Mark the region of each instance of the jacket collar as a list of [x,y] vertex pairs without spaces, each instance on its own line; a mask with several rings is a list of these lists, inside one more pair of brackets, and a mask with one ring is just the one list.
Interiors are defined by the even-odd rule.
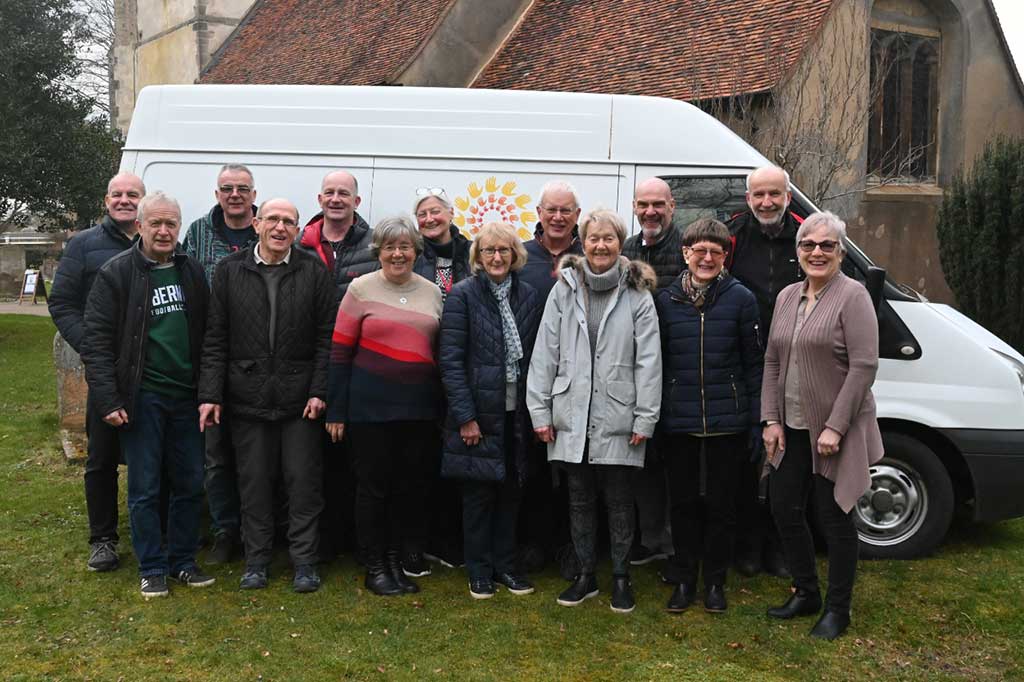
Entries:
[[[322,229],[324,221],[323,213],[321,212],[313,216],[307,223],[302,232],[300,239],[300,246],[315,248],[321,241]],[[354,212],[354,223],[350,229],[346,234],[345,241],[351,240],[361,239],[364,233],[369,230],[369,224],[362,218],[358,212]]]
[[[647,290],[653,294],[656,290],[657,279],[655,272],[651,266],[641,261],[632,260],[620,255],[619,262],[621,272],[620,277],[620,284],[636,290]],[[584,256],[570,254],[562,258],[559,276],[575,291],[578,287],[578,283],[583,280],[583,264],[585,260]]]

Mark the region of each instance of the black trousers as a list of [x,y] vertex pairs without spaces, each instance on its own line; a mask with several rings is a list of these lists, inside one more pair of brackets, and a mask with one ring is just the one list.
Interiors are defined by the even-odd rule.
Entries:
[[538,442],[529,443],[527,453],[530,475],[523,488],[523,498],[520,506],[518,532],[521,543],[536,546],[542,549],[547,559],[552,559],[559,548],[570,542],[567,486],[558,484],[559,471],[548,462],[546,444]]
[[[703,555],[703,576],[705,586],[724,585],[732,551],[736,525],[736,492],[739,484],[742,466],[747,457],[747,433],[700,438],[685,434],[667,436],[667,449],[663,453],[668,472],[672,535],[674,551],[672,576],[681,583],[696,584]],[[705,490],[702,498],[701,493],[702,482]],[[702,472],[702,446],[704,464]]]
[[770,475],[770,493],[772,510],[795,587],[811,591],[819,591],[813,541],[807,522],[806,509],[810,495],[814,494],[814,506],[824,532],[828,547],[828,589],[826,604],[831,612],[849,613],[858,555],[858,539],[851,513],[844,513],[834,501],[834,484],[820,475],[813,475],[809,431],[795,430],[785,427],[785,452],[781,465]]
[[435,473],[435,459],[429,450],[436,441],[436,427],[432,421],[393,421],[376,423],[353,423],[348,425],[347,434],[350,439],[356,476],[355,518],[358,541],[366,557],[373,559],[389,549],[401,550],[408,538],[423,538],[426,526],[426,488]]
[[282,479],[287,496],[289,552],[294,565],[315,564],[318,560],[318,521],[323,507],[322,484],[322,420],[294,419],[272,422],[233,417],[230,423],[232,440],[235,447],[241,504],[242,530],[246,553],[246,563],[250,566],[265,566],[271,561],[275,524],[275,492]]
[[351,453],[350,440],[347,436],[337,443],[332,442],[326,431],[324,434],[323,483],[324,509],[320,519],[320,552],[322,560],[330,560],[336,557],[339,553],[353,549],[355,545],[354,515],[355,481]]
[[211,529],[214,535],[223,534],[235,538],[239,537],[241,523],[237,468],[236,460],[227,415],[223,413],[220,424],[207,427],[205,431],[205,473],[204,482],[211,521]]
[[632,484],[635,467],[612,465],[591,464],[587,462],[587,449],[585,449],[582,463],[564,463],[568,482],[570,530],[574,547],[583,573],[591,573],[595,571],[597,557],[598,495],[603,492],[606,506],[610,540],[610,550],[613,575],[628,575],[628,558],[634,535],[636,517]]
[[121,456],[120,440],[118,429],[106,423],[89,396],[86,403],[87,456],[84,472],[84,486],[89,528],[89,542],[118,541],[118,466]]

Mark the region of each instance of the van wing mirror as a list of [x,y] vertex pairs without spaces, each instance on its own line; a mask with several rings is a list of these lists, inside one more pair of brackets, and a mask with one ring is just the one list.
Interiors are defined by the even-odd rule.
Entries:
[[886,269],[875,266],[869,266],[866,276],[865,285],[870,296],[876,312],[878,311],[882,298],[886,277]]

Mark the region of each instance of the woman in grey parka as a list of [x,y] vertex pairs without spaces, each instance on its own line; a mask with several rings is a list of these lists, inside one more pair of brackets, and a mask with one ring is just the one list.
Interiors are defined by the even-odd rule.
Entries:
[[658,322],[652,296],[656,280],[653,270],[646,264],[619,257],[626,234],[622,220],[614,211],[599,209],[582,218],[579,227],[585,258],[573,256],[563,259],[559,279],[548,298],[536,340],[527,381],[527,404],[537,437],[547,444],[549,461],[560,463],[568,477],[570,530],[582,571],[556,601],[563,606],[573,606],[599,593],[594,573],[596,560],[597,494],[603,492],[608,510],[613,576],[611,608],[617,612],[631,612],[636,605],[628,575],[628,553],[632,544],[635,518],[631,486],[632,470],[643,466],[646,440],[652,436],[659,417],[662,379],[661,350]]

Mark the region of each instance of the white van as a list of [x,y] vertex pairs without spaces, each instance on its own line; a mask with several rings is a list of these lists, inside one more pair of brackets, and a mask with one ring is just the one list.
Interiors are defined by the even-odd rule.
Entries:
[[[244,163],[253,170],[259,198],[286,197],[298,205],[303,220],[318,212],[316,197],[323,174],[342,167],[357,176],[362,202],[358,212],[371,224],[388,214],[410,213],[416,187],[444,187],[456,205],[456,222],[470,237],[482,223],[496,218],[516,225],[524,240],[533,236],[539,187],[551,179],[568,179],[579,190],[584,210],[600,205],[614,208],[638,230],[630,212],[635,181],[657,174],[673,187],[678,225],[707,214],[723,220],[744,209],[744,175],[767,160],[715,119],[682,102],[658,98],[588,94],[391,87],[201,85],[147,87],[139,96],[120,167],[141,176],[150,190],[161,189],[180,200],[186,224],[211,208],[217,169],[226,162]],[[989,521],[1024,515],[1024,356],[949,306],[929,303],[906,286],[876,278],[875,292],[880,293],[880,366],[874,389],[887,457],[872,469],[872,487],[854,510],[865,556],[912,557],[932,550],[945,535],[956,503],[971,505],[974,519]],[[851,243],[843,269],[866,282],[873,263]],[[804,216],[816,209],[795,189],[792,210]]]

